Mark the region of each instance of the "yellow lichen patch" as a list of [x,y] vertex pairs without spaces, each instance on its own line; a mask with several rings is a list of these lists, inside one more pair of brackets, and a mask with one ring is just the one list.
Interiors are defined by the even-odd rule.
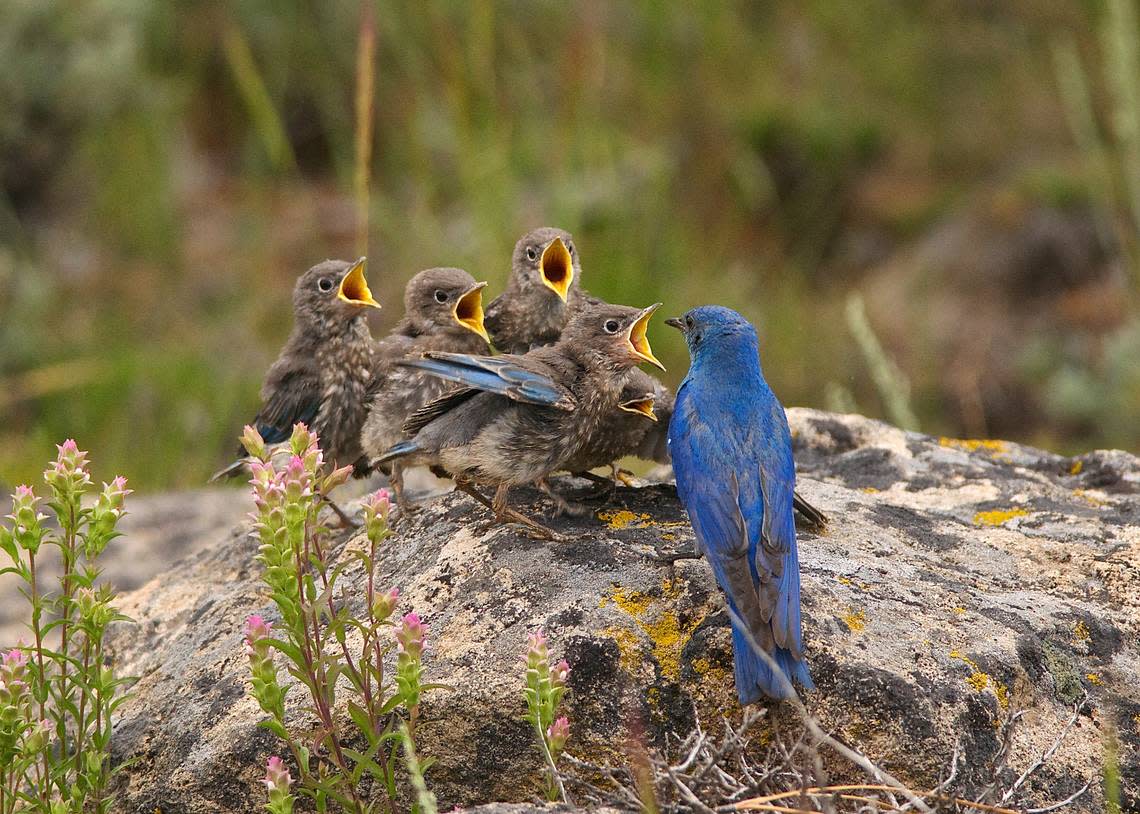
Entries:
[[852,632],[862,632],[866,626],[866,619],[864,611],[861,609],[857,611],[853,610],[846,615],[842,617],[845,622]]
[[1008,445],[1005,441],[988,439],[960,439],[945,437],[940,437],[939,444],[944,447],[958,449],[970,452],[975,452],[981,450],[995,453],[1004,452],[1008,449]]
[[1096,507],[1101,507],[1109,505],[1107,501],[1090,493],[1083,489],[1075,489],[1073,492],[1074,495],[1089,504]]
[[1073,640],[1078,643],[1083,643],[1088,642],[1091,638],[1091,633],[1086,623],[1082,619],[1073,626]]
[[608,524],[610,528],[616,529],[635,528],[645,528],[653,524],[651,515],[643,513],[637,513],[623,509],[601,511],[597,514],[598,518]]
[[1104,683],[1098,673],[1086,673],[1086,678],[1089,682],[1095,686],[1100,686]]
[[1009,510],[995,510],[979,512],[974,515],[973,519],[974,525],[989,526],[1000,526],[1012,519],[1018,517],[1026,516],[1030,513],[1023,509],[1011,509]]
[[1069,471],[1070,475],[1077,475],[1081,473],[1083,469],[1083,462],[1079,460],[1075,460],[1072,464]]
[[852,586],[854,585],[853,581],[849,578],[844,576],[837,577],[837,581],[841,584],[848,586]]
[[975,662],[967,656],[956,650],[952,650],[949,654],[950,658],[961,661],[969,667],[972,672],[965,680],[968,685],[979,692],[989,689],[994,695],[1001,709],[1008,709],[1009,703],[1008,688],[1003,683],[998,681],[988,674],[983,672]]
[[952,609],[955,614],[959,615],[963,615],[967,612],[966,608],[959,606]]
[[[683,648],[704,616],[693,617],[683,625],[676,611],[670,609],[681,596],[681,588],[677,580],[667,578],[662,582],[661,611],[653,614],[654,597],[644,592],[616,587],[608,600],[633,618],[638,627],[649,637],[652,654],[664,676],[676,682],[680,678],[681,656]],[[603,597],[600,606],[607,604],[607,599]]]
[[864,493],[871,494],[875,494],[881,491],[877,488],[868,486],[864,487],[859,490]]
[[634,672],[644,660],[641,653],[637,635],[631,629],[615,626],[606,628],[601,632],[602,636],[612,639],[618,647],[619,653],[619,665],[628,672]]

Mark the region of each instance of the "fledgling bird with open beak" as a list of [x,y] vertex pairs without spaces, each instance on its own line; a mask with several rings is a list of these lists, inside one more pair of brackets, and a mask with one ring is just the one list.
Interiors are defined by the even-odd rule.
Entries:
[[[551,531],[507,505],[511,486],[543,482],[550,473],[561,469],[592,438],[619,401],[630,371],[643,361],[664,368],[653,354],[646,335],[647,322],[659,304],[643,309],[600,303],[578,310],[555,345],[539,347],[523,355],[478,356],[432,352],[422,359],[400,362],[462,385],[418,411],[403,428],[411,438],[392,447],[378,460],[440,466],[455,479],[458,487],[493,510],[498,521],[522,523],[543,538],[554,538]],[[489,501],[476,489],[476,485],[495,486],[494,498]]]
[[[436,351],[477,354],[489,352],[489,338],[483,323],[482,291],[487,283],[475,281],[466,271],[456,268],[435,268],[421,271],[410,280],[405,289],[405,315],[391,333],[376,345],[376,366],[368,397],[368,412],[360,437],[365,455],[370,462],[405,437],[401,428],[413,412],[453,388],[453,384],[417,368],[396,364],[401,360],[422,358],[425,353]],[[403,488],[403,461],[393,460],[388,472],[401,512],[407,512],[408,505]]]
[[[354,465],[358,471],[367,471],[359,438],[365,415],[365,394],[373,374],[373,342],[366,319],[368,309],[382,307],[373,297],[365,276],[366,258],[351,262],[327,260],[312,267],[300,276],[293,290],[294,327],[285,345],[268,371],[261,390],[262,405],[252,424],[269,445],[288,441],[295,423],[302,422],[319,435],[322,451],[332,466]],[[215,474],[211,480],[243,471],[244,459]]]
[[487,308],[486,325],[496,349],[504,353],[522,354],[537,346],[552,344],[558,340],[570,317],[587,300],[578,282],[581,273],[577,251],[571,235],[560,228],[541,227],[527,233],[515,245],[510,276],[506,288]]

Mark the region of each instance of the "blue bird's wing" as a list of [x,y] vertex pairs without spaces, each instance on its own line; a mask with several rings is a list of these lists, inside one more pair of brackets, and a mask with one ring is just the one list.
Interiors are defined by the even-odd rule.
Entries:
[[[799,581],[792,502],[795,476],[787,440],[787,462],[790,472],[782,465],[764,467],[772,452],[763,446],[779,439],[764,439],[764,433],[747,432],[745,425],[757,416],[752,410],[703,417],[697,409],[687,383],[680,389],[669,429],[669,442],[679,494],[687,509],[697,540],[732,608],[758,646],[773,656],[787,677],[812,686],[802,658],[799,610]],[[743,704],[757,700],[761,693],[777,698],[789,696],[791,687],[754,653],[747,636],[733,624],[737,688]]]
[[539,361],[515,355],[483,356],[455,353],[434,352],[426,354],[421,359],[403,360],[399,364],[421,369],[436,376],[461,384],[467,388],[499,394],[520,402],[552,407],[568,411],[575,409],[575,401],[569,390],[554,380],[553,371]]

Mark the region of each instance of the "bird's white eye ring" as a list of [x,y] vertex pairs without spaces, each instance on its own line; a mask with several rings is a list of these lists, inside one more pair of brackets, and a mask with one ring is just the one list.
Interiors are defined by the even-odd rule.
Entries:
[[606,333],[613,334],[617,333],[620,327],[620,325],[618,321],[611,319],[606,322],[603,327]]
[[538,257],[538,253],[536,248],[532,246],[527,246],[526,253],[527,259],[531,261],[535,261]]
[[434,298],[437,303],[445,303],[447,300],[447,296],[445,292],[441,290],[436,290],[434,293]]
[[333,281],[329,278],[321,278],[318,283],[319,289],[323,292],[327,292],[332,290],[333,286]]

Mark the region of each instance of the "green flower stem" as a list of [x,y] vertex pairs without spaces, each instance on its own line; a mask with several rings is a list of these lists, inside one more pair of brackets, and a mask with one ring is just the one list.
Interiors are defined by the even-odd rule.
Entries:
[[[47,720],[47,681],[43,655],[43,634],[41,624],[42,600],[38,592],[38,582],[36,574],[36,552],[29,550],[28,554],[29,568],[29,585],[32,609],[32,626],[36,649],[34,662],[37,670],[35,695],[38,701],[40,720]],[[41,804],[47,807],[50,791],[50,757],[46,749],[41,752],[41,765],[37,771],[39,775],[37,786]]]

